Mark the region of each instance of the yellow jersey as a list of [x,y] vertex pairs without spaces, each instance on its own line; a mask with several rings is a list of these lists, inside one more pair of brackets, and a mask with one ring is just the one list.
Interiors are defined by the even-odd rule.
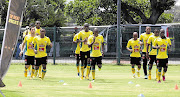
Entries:
[[43,28],[37,29],[35,26],[35,32],[36,36],[38,33],[40,36],[40,30]]
[[42,38],[38,37],[40,36],[36,36],[33,41],[34,46],[37,51],[37,54],[35,56],[36,58],[40,58],[48,56],[47,55],[46,48],[49,44],[50,46],[51,41],[50,41],[49,37],[44,36],[46,37]]
[[159,38],[155,40],[153,44],[153,46],[158,46],[161,48],[159,49],[158,49],[156,58],[159,59],[164,59],[168,58],[168,50],[167,49],[169,44],[168,40],[169,42],[168,38],[162,39],[163,38]]
[[[147,32],[143,33],[140,35],[140,41],[143,41],[144,44],[142,52],[146,52],[147,51],[147,43],[148,39],[151,35],[155,35],[153,33],[147,34],[145,33]],[[148,50],[150,50],[150,46],[149,49]],[[148,51],[148,52],[149,52],[150,51]]]
[[32,43],[34,39],[35,38],[30,35],[26,35],[24,39],[23,43],[27,45],[26,46],[25,51],[26,49],[25,55],[30,56],[35,56],[34,50],[33,49],[33,45],[30,44]]
[[[102,56],[101,50],[102,48],[101,47],[103,42],[104,44],[104,39],[102,35],[98,35],[95,39],[95,41],[92,46],[92,51],[90,55],[92,57],[98,57]],[[89,36],[88,40],[88,44],[91,44],[93,41],[94,35],[90,35],[92,36]]]
[[149,38],[147,43],[150,45],[150,50],[149,55],[157,55],[157,49],[153,49],[152,46],[153,43],[155,39],[160,38],[159,36],[151,35]]
[[141,57],[140,50],[140,42],[139,38],[136,40],[134,40],[133,38],[129,40],[126,47],[129,48],[131,47],[133,51],[132,53],[131,51],[130,57]]
[[[80,54],[80,42],[78,42],[76,47],[75,54]],[[73,41],[77,41],[78,33],[76,34],[75,35],[73,39]]]
[[[26,35],[30,35],[31,34],[30,30],[25,30],[23,33],[23,37],[27,36]],[[26,33],[27,33],[28,34],[26,34]]]
[[87,43],[88,39],[89,36],[94,34],[93,33],[93,32],[89,30],[90,31],[86,32],[83,30],[79,32],[78,37],[79,41],[81,39],[82,40],[87,39],[87,41],[86,42],[82,42],[82,45],[80,51],[85,52],[90,51],[91,48],[89,48]]
[[169,37],[166,37],[168,41],[168,44],[171,45],[171,41]]

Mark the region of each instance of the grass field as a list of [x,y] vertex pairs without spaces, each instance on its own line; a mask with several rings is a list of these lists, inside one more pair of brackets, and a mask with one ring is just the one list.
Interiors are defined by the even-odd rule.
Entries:
[[[168,71],[166,75],[166,81],[159,84],[155,81],[155,70],[154,65],[152,72],[152,80],[147,80],[143,79],[143,71],[141,68],[141,78],[132,78],[131,68],[130,65],[119,66],[111,64],[104,64],[101,71],[96,70],[96,78],[95,82],[92,82],[92,88],[88,88],[90,81],[86,80],[80,80],[77,76],[76,69],[75,65],[71,64],[66,64],[52,65],[48,64],[47,68],[47,72],[45,78],[46,79],[42,81],[38,78],[34,78],[33,80],[28,79],[30,78],[25,78],[23,73],[24,69],[24,65],[22,65],[12,64],[6,76],[3,81],[6,85],[6,87],[2,88],[1,89],[1,90],[4,94],[7,97],[136,97],[140,94],[142,94],[146,97],[179,97],[180,95],[180,90],[175,90],[174,88],[176,83],[180,86],[180,65],[178,66],[169,66]],[[20,80],[22,84],[22,87],[18,87],[18,84]],[[131,80],[132,84],[128,84]],[[65,83],[68,85],[63,85]],[[136,86],[138,84],[141,86]],[[91,75],[90,78],[91,80]]]

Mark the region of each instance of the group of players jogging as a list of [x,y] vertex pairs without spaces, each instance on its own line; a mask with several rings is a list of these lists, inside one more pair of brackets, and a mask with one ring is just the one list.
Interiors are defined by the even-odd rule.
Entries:
[[[165,36],[165,30],[163,29],[155,29],[153,34],[151,31],[151,27],[147,26],[146,28],[146,32],[141,34],[139,39],[138,37],[138,33],[136,32],[133,33],[133,38],[128,41],[126,49],[131,52],[130,57],[130,61],[132,68],[133,78],[135,78],[135,65],[139,66],[138,67],[137,74],[138,77],[140,77],[140,73],[139,73],[141,66],[141,57],[143,60],[143,67],[145,78],[151,80],[151,72],[153,65],[154,61],[155,62],[157,67],[156,72],[156,81],[157,79],[158,83],[161,83],[161,71],[163,66],[162,78],[164,82],[165,80],[165,73],[167,72],[168,64],[168,52],[170,52],[171,44],[171,42],[169,38]],[[148,65],[149,75],[147,75],[147,63]],[[143,49],[140,48],[142,47]],[[149,64],[148,62],[149,59]]]
[[[33,23],[32,23],[28,26],[31,26],[27,28],[26,31],[23,32],[24,39],[22,45],[20,47],[21,51],[19,55],[21,56],[23,53],[24,51],[25,53],[25,67],[24,76],[27,77],[28,69],[29,68],[32,66],[30,78],[33,78],[39,75],[39,77],[43,80],[46,73],[47,57],[46,47],[48,46],[52,47],[52,44],[49,38],[50,37],[45,36],[46,30],[41,28],[40,25],[40,21],[35,21],[35,27]],[[39,74],[38,72],[39,69]],[[42,65],[42,69],[41,67]]]

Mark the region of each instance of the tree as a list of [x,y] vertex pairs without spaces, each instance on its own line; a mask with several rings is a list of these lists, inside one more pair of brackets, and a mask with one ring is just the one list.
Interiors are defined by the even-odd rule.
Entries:
[[[175,0],[122,0],[121,6],[122,12],[122,23],[128,23],[137,24],[139,23],[148,24],[163,23],[172,22],[173,16],[171,15],[167,15],[163,12],[166,10],[169,10],[174,4]],[[79,0],[74,0],[74,2],[70,2],[66,7],[66,15],[68,15],[72,17],[72,18],[76,20],[77,24],[81,24],[81,25],[86,22],[87,22],[93,25],[111,25],[116,24],[117,16],[117,0],[81,0],[79,3]],[[91,6],[86,6],[89,5]]]
[[0,22],[1,20],[0,25],[5,25],[7,12],[8,7],[8,3],[10,3],[6,0],[1,0],[0,3]]

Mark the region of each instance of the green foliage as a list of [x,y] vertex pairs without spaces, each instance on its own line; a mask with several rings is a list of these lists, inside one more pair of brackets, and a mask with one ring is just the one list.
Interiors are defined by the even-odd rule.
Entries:
[[174,18],[174,15],[169,13],[164,13],[162,14],[161,14],[160,18],[159,18],[157,23],[172,23]]

